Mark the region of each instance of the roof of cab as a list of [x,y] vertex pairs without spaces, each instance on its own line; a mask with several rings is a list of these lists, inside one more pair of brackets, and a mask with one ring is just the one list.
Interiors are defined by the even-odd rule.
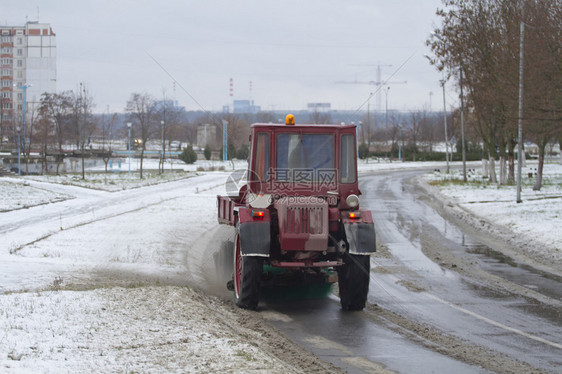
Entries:
[[272,123],[255,123],[251,125],[251,128],[258,128],[291,129],[299,128],[300,129],[311,129],[315,128],[332,129],[330,130],[339,129],[356,128],[356,125],[346,125],[324,124],[299,124],[291,125]]

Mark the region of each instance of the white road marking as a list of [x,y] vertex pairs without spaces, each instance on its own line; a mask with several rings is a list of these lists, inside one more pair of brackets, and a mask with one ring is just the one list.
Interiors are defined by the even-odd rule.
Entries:
[[432,299],[473,317],[480,320],[492,325],[500,328],[517,334],[528,338],[548,345],[562,350],[562,345],[528,333],[512,327],[510,327],[499,322],[495,321],[471,311],[449,302],[427,292],[423,292],[423,294]]
[[[512,327],[503,324],[499,322],[495,321],[447,301],[427,292],[420,293],[432,299],[468,315],[487,323],[500,328],[528,338],[559,349],[562,349],[562,344],[556,343],[537,336],[533,335]],[[401,279],[391,274],[387,275],[396,282],[402,281]]]

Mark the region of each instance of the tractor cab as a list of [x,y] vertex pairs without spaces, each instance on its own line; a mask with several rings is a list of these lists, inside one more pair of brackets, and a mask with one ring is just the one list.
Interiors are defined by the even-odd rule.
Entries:
[[321,125],[289,125],[255,124],[251,126],[251,156],[249,162],[248,185],[250,194],[249,199],[255,199],[259,196],[271,202],[281,196],[315,196],[324,198],[332,206],[337,206],[341,209],[352,209],[357,207],[359,191],[357,180],[355,126]]

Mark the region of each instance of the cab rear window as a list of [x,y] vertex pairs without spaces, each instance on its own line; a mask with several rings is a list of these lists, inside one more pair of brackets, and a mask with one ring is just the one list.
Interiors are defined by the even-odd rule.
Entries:
[[279,169],[309,169],[314,171],[320,169],[334,169],[334,135],[330,134],[311,134],[289,133],[283,133],[276,136],[277,144],[276,167]]

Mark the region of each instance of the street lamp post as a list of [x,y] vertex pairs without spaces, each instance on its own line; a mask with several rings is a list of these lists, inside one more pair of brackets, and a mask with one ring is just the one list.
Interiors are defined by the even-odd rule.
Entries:
[[443,95],[444,115],[444,132],[445,138],[446,156],[447,174],[450,172],[449,161],[448,140],[447,125],[447,118],[446,103],[445,82],[444,78],[441,82],[443,89]]
[[228,159],[227,149],[228,133],[227,135],[228,129],[228,121],[224,120],[222,120],[223,128],[223,161],[227,161]]
[[[359,137],[360,135],[363,130],[363,121],[359,121],[358,125],[357,123],[357,127],[355,130],[355,135],[357,138],[357,158],[359,158]],[[369,152],[367,152],[367,161],[369,158]],[[364,138],[362,143],[365,143],[365,139]]]
[[25,84],[23,86],[22,84],[23,96],[22,114],[23,128],[23,147],[25,153],[26,130],[26,120],[25,116],[26,106],[26,90],[28,86],[29,85]]
[[[357,126],[356,129],[356,157],[359,158],[359,126]],[[351,125],[355,125],[355,122],[353,121],[352,120]]]
[[131,122],[127,122],[128,132],[128,159],[129,157],[128,164],[128,168],[129,176],[131,173],[131,130],[132,124]]
[[399,125],[400,135],[400,140],[398,143],[399,150],[398,151],[399,161],[401,161],[402,160],[401,155],[401,145],[400,141],[402,141],[403,141],[402,136],[402,125]]
[[385,127],[388,128],[388,91],[390,90],[390,86],[386,86],[388,87],[385,90]]
[[18,126],[17,125],[16,129],[18,136],[18,176],[21,176],[21,153],[20,148],[21,144],[20,135],[21,128]]
[[162,173],[164,170],[164,125],[165,123],[162,119],[161,124],[161,167]]

